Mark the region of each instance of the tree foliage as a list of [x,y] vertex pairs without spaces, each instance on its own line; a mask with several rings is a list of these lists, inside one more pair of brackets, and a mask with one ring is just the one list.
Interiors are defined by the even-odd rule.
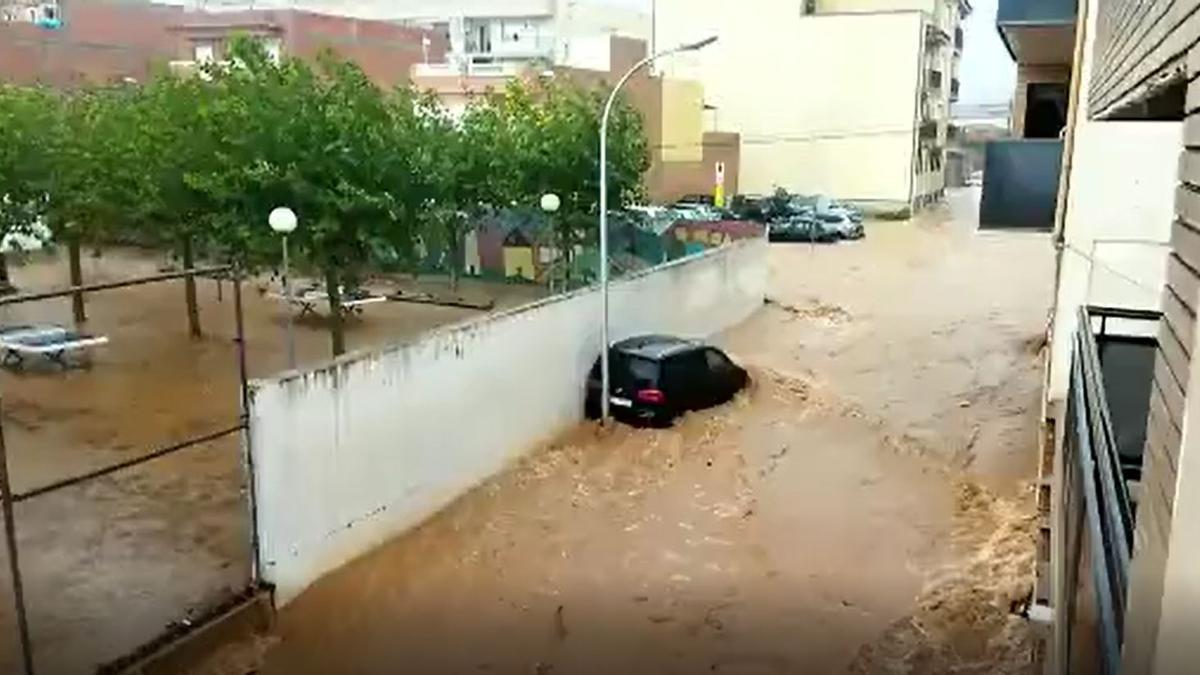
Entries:
[[[598,211],[598,120],[607,92],[554,79],[514,80],[505,89],[476,98],[461,114],[452,114],[435,97],[406,88],[383,92],[354,64],[326,52],[312,63],[296,59],[273,60],[257,42],[238,40],[228,63],[208,65],[199,76],[159,75],[145,85],[126,84],[53,95],[40,89],[0,87],[0,235],[29,231],[39,219],[72,248],[72,282],[79,284],[78,249],[81,242],[130,239],[172,250],[191,268],[197,252],[250,269],[279,263],[279,239],[266,225],[266,216],[275,206],[289,206],[299,215],[300,227],[289,239],[298,264],[319,274],[329,295],[333,352],[344,350],[340,295],[385,258],[415,266],[420,243],[450,252],[442,266],[455,278],[459,270],[464,233],[483,214],[516,206],[535,207],[543,193],[557,193],[564,205],[554,224],[566,250],[595,236]],[[610,125],[610,201],[615,205],[639,199],[648,161],[641,119],[631,106],[620,104]],[[188,279],[187,302],[191,332],[200,336],[194,284]],[[77,298],[77,319],[83,320],[82,298]]]

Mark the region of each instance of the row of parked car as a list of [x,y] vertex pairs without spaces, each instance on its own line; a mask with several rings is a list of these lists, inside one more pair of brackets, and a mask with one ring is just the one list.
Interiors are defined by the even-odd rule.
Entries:
[[782,189],[767,197],[748,195],[739,195],[733,198],[729,207],[724,209],[715,207],[711,195],[689,195],[672,206],[673,210],[699,220],[712,220],[731,219],[756,221],[766,225],[771,241],[828,243],[843,240],[862,239],[865,235],[862,212],[857,208],[822,195],[808,196],[789,193]]

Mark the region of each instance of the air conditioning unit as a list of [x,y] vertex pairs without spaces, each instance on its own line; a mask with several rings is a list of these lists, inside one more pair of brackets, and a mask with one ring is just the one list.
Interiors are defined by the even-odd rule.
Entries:
[[9,23],[28,23],[47,28],[56,28],[61,27],[62,23],[58,2],[48,1],[41,2],[11,2],[0,6],[0,20]]

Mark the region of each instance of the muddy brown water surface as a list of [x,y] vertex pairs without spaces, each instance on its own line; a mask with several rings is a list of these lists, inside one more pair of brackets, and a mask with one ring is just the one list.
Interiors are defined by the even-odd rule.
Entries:
[[1028,673],[1029,628],[1010,612],[1030,590],[1033,548],[1030,481],[1036,474],[1040,341],[1051,297],[1053,253],[1048,236],[975,233],[975,192],[964,192],[910,223],[870,223],[866,241],[827,247],[772,246],[771,303],[717,340],[753,371],[755,387],[730,405],[690,416],[666,431],[583,426],[531,454],[416,529],[322,579],[281,612],[276,634],[248,646],[233,647],[197,672],[330,673],[951,673]]
[[[239,438],[235,435],[17,505],[15,511],[38,673],[89,673],[95,665],[121,656],[202,608],[218,603],[243,588],[249,579],[249,530]],[[108,336],[111,343],[96,350],[91,367],[66,371],[45,367],[0,371],[0,403],[14,491],[22,492],[237,424],[239,395],[231,285],[202,279],[198,289],[205,338],[195,342],[187,334],[182,281],[89,294],[87,331]],[[367,348],[409,338],[433,327],[479,315],[473,310],[403,303],[368,306],[363,316],[348,323],[349,348]],[[244,289],[248,365],[252,378],[272,374],[286,368],[283,307],[260,292],[267,279],[246,282]],[[85,281],[92,283],[155,274],[164,263],[163,256],[119,248],[84,260]],[[67,277],[64,256],[38,256],[11,269],[16,285],[27,291],[63,288]],[[6,553],[0,552],[0,673],[16,672],[19,666]],[[0,326],[47,322],[72,325],[69,299],[0,307]],[[318,319],[296,323],[299,364],[319,364],[329,356],[329,335]],[[461,293],[472,299],[494,298],[502,308],[541,297],[540,288],[466,282]],[[418,283],[401,279],[403,288],[447,292],[436,280]]]

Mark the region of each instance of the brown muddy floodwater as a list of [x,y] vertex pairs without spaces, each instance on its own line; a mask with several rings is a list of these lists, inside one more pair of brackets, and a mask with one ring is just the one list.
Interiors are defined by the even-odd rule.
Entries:
[[[36,498],[17,506],[16,515],[38,672],[53,675],[91,672],[95,664],[119,657],[162,632],[168,624],[225,599],[245,586],[249,572],[248,518],[238,437],[231,436],[95,481]],[[239,414],[232,296],[227,282],[219,294],[215,281],[198,283],[204,339],[195,342],[187,336],[182,281],[89,294],[87,331],[109,336],[110,344],[97,350],[92,367],[61,372],[53,367],[0,372],[0,405],[14,488],[20,492],[144,454],[151,450],[234,425]],[[351,349],[386,344],[477,315],[474,311],[423,305],[389,303],[368,307],[363,317],[350,321],[348,338]],[[245,285],[245,310],[250,376],[270,375],[285,368],[283,308],[259,292],[260,280]],[[163,263],[163,257],[130,250],[110,250],[84,261],[85,280],[90,283],[154,274]],[[16,672],[19,664],[7,562],[0,545],[0,673]],[[25,291],[42,290],[66,286],[65,260],[44,256],[13,268],[14,281]],[[69,301],[57,300],[0,308],[0,326],[44,322],[71,325]],[[329,338],[320,322],[302,320],[296,328],[300,364],[319,363],[328,357]],[[468,283],[462,294],[508,306],[540,297],[538,288]]]
[[1027,673],[1028,630],[1010,611],[1030,590],[1033,551],[1030,480],[1036,473],[1040,343],[1051,296],[1053,253],[1048,236],[974,232],[976,192],[961,192],[947,206],[907,223],[870,223],[866,241],[835,246],[773,245],[771,304],[718,340],[753,370],[754,389],[725,407],[690,416],[668,430],[581,427],[532,454],[415,530],[319,581],[282,611],[274,637],[224,652],[199,672],[292,674],[343,673],[832,673]]

